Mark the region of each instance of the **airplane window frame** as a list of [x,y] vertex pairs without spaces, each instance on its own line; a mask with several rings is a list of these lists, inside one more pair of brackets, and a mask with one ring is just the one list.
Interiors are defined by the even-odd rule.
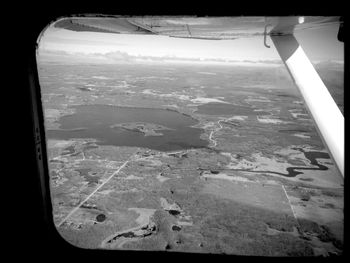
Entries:
[[[52,213],[52,205],[50,191],[48,160],[45,136],[45,132],[43,110],[43,106],[41,102],[41,92],[38,73],[38,65],[36,56],[37,48],[37,40],[35,37],[37,32],[40,31],[40,35],[51,22],[56,20],[61,17],[70,17],[65,15],[61,16],[53,15],[52,17],[48,16],[39,23],[38,29],[31,35],[33,36],[31,44],[28,50],[28,65],[27,67],[29,79],[28,83],[32,108],[31,114],[34,125],[33,130],[33,139],[35,147],[38,176],[41,191],[42,201],[43,213],[47,226],[48,234],[53,241],[69,250],[77,250],[90,253],[87,249],[85,249],[71,245],[59,234],[53,222]],[[93,253],[125,255],[136,254],[165,254],[173,256],[174,252],[150,251],[134,251],[120,250],[116,251],[110,250],[107,251],[96,249]],[[196,254],[195,257],[211,257],[217,255]],[[191,253],[188,253],[180,252],[185,256],[195,256]],[[228,255],[231,257],[238,257],[235,255]],[[45,27],[40,27],[45,23]]]

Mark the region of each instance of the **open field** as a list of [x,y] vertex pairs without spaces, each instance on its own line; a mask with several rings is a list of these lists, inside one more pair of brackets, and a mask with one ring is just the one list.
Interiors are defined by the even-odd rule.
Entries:
[[[60,234],[71,244],[85,248],[137,250],[165,250],[183,252],[275,256],[310,256],[343,254],[343,180],[322,142],[295,87],[283,67],[248,67],[169,64],[163,65],[127,65],[87,65],[83,66],[41,65],[41,81],[46,130],[66,129],[70,135],[63,139],[52,136],[47,139],[54,221]],[[64,116],[77,116],[76,106],[85,105],[88,113],[98,109],[97,105],[119,106],[118,110],[147,109],[171,112],[180,120],[171,126],[156,121],[132,120],[109,124],[108,120],[102,130],[96,132],[100,138],[83,136],[85,131],[76,128],[92,129],[90,125],[64,126]],[[161,150],[149,144],[147,148],[135,144],[135,136],[155,140],[166,137],[167,132],[173,132],[176,139],[176,150]],[[108,136],[114,132],[125,132],[124,144],[117,142],[107,145],[101,141]],[[176,132],[184,127],[201,131],[193,134]],[[95,125],[101,117],[96,113]],[[181,121],[190,117],[192,122]],[[195,144],[204,140],[206,144]]]

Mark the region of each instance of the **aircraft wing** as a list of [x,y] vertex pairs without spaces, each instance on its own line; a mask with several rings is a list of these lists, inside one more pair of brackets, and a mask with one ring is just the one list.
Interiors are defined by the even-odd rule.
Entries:
[[99,32],[103,33],[130,34],[152,34],[173,37],[212,40],[236,39],[240,37],[249,37],[263,35],[264,31],[265,19],[262,17],[201,17],[157,17],[153,16],[143,17],[102,16],[91,16],[85,15],[82,17],[75,16],[60,19],[54,23],[54,27],[75,31]]
[[182,38],[213,40],[231,40],[241,38],[246,38],[260,36],[264,36],[264,29],[266,25],[270,25],[270,31],[290,33],[291,30],[297,31],[321,26],[331,23],[339,23],[339,17],[305,17],[303,23],[297,22],[298,17],[285,17],[281,20],[280,17],[201,17],[189,16],[149,16],[137,17],[94,15],[80,15],[62,18],[54,23],[54,27],[75,31],[98,32],[104,33],[127,34],[151,34]]

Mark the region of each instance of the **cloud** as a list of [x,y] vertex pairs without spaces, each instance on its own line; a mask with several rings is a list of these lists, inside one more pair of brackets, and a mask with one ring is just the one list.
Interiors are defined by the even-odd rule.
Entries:
[[184,18],[170,19],[166,19],[163,21],[169,24],[178,25],[206,25],[210,24],[210,20],[209,20],[205,18],[192,18],[188,17],[190,18]]
[[102,54],[97,53],[89,54],[88,54],[80,52],[76,52],[72,53],[61,50],[51,50],[39,49],[38,55],[37,58],[39,62],[39,63],[62,64],[79,64],[98,63],[102,64],[103,63],[112,63]]
[[324,60],[322,61],[312,61],[316,69],[321,69],[344,70],[344,61],[342,60]]
[[121,61],[128,62],[135,61],[135,59],[136,57],[129,54],[125,52],[118,51],[114,51],[112,52],[108,52],[103,55],[104,57],[113,61]]
[[133,55],[120,51],[115,51],[104,53],[94,53],[72,52],[68,52],[61,50],[51,50],[39,49],[38,60],[42,63],[49,63],[84,64],[88,63],[107,64],[123,63],[152,62],[159,63],[172,62],[177,63],[181,62],[188,63],[223,63],[235,65],[248,66],[282,66],[282,60],[234,60],[219,58],[210,58],[188,57],[166,56],[153,56]]
[[282,60],[278,59],[273,59],[275,60],[244,60],[240,62],[248,63],[263,64],[274,64],[276,65],[283,64]]

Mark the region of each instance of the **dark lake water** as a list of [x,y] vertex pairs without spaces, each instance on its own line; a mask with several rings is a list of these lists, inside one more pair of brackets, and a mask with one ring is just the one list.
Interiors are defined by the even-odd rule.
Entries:
[[[76,114],[61,117],[59,121],[60,125],[60,130],[47,130],[47,138],[58,139],[85,138],[93,138],[98,140],[99,145],[131,146],[142,147],[164,151],[168,151],[184,149],[204,147],[208,145],[207,141],[200,139],[200,135],[203,131],[202,129],[190,127],[198,123],[196,120],[189,116],[184,115],[177,112],[160,109],[142,108],[120,107],[105,105],[81,105],[75,107]],[[110,126],[114,124],[127,122],[145,122],[163,125],[174,130],[159,130],[164,136],[146,136],[142,133],[135,131],[126,130],[121,128],[111,128]]]
[[199,114],[214,115],[245,115],[249,116],[252,115],[269,115],[269,113],[268,112],[258,111],[254,111],[251,107],[245,106],[239,106],[230,104],[218,103],[205,103],[207,104],[200,105],[198,106],[198,110],[195,112]]

